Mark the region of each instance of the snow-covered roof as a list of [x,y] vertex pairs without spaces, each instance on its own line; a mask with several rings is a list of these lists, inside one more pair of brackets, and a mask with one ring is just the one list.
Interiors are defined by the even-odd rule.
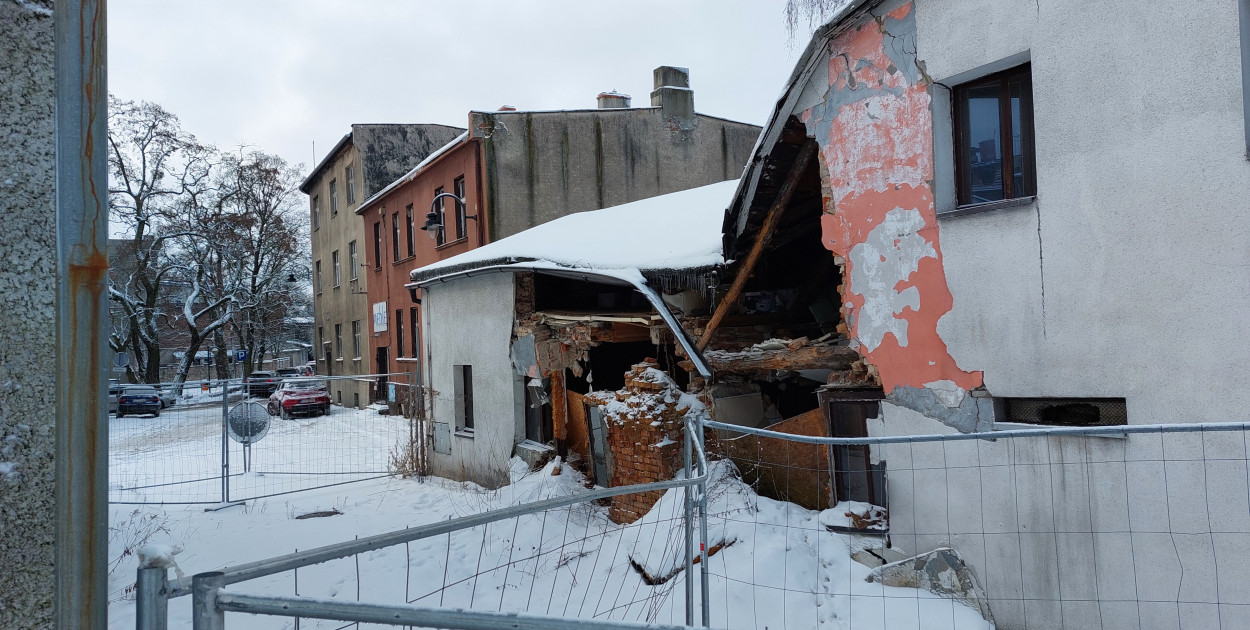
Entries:
[[721,228],[725,212],[737,187],[737,180],[731,180],[598,210],[582,212],[559,218],[473,250],[415,270],[411,274],[412,281],[420,283],[448,275],[486,266],[541,261],[563,268],[586,270],[632,270],[693,269],[723,264]]
[[453,148],[468,139],[470,133],[466,131],[430,154],[403,176],[397,179],[361,203],[356,210],[356,214],[361,214],[378,199],[386,195],[394,189],[412,180],[422,169]]

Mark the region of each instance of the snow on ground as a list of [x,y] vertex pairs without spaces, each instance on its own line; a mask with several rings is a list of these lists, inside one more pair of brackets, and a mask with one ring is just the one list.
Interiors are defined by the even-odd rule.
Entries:
[[[684,620],[681,511],[683,491],[669,491],[643,520],[625,527],[608,522],[606,506],[580,504],[368,553],[230,587],[235,591],[385,602],[623,620],[680,623]],[[255,500],[241,506],[208,512],[201,506],[113,505],[110,511],[110,556],[117,564],[110,577],[110,628],[134,627],[135,605],[128,590],[134,579],[139,549],[173,564],[186,575],[483,511],[583,491],[585,479],[565,465],[553,476],[557,461],[534,473],[514,458],[513,483],[497,491],[431,477],[425,480],[384,478]],[[710,500],[710,611],[713,627],[747,628],[962,629],[988,627],[974,609],[918,590],[886,587],[864,581],[869,569],[849,559],[857,539],[825,529],[816,512],[757,496],[737,478],[730,463],[714,463]],[[292,620],[229,614],[226,621],[230,628],[292,628]],[[170,601],[170,627],[190,627],[190,597]],[[303,621],[300,628],[338,627],[342,624]],[[654,586],[645,583],[641,571],[666,582]],[[314,512],[328,515],[299,519]]]
[[[268,432],[247,451],[236,441],[228,441],[231,500],[239,500],[386,475],[391,451],[407,433],[407,423],[402,417],[381,415],[374,409],[359,410],[332,405],[329,415],[285,420],[271,416]],[[215,401],[201,404],[179,404],[163,411],[159,417],[144,415],[109,418],[109,489],[111,502],[220,502],[222,493],[220,476],[222,469],[222,415],[219,389]],[[250,470],[244,471],[245,453]]]

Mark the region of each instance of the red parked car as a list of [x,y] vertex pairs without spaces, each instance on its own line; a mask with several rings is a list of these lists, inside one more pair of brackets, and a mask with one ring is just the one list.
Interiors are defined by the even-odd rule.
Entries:
[[327,385],[323,381],[310,379],[289,379],[282,382],[281,386],[269,397],[267,408],[270,415],[288,418],[298,415],[317,416],[328,414],[330,406],[330,398]]

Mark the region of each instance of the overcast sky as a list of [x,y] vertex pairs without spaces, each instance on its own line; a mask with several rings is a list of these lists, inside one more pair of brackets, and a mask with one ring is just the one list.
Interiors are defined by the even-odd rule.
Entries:
[[505,104],[524,109],[594,108],[597,93],[613,89],[633,95],[635,105],[649,105],[652,69],[659,65],[688,66],[698,112],[758,124],[763,124],[807,39],[790,44],[784,25],[783,0],[631,0],[608,2],[593,0],[359,0],[352,2],[321,0],[110,0],[108,7],[109,90],[122,99],[155,101],[181,118],[185,129],[223,149],[245,142],[311,170],[315,141],[317,161],[356,123],[439,123],[465,127],[468,110],[493,110]]

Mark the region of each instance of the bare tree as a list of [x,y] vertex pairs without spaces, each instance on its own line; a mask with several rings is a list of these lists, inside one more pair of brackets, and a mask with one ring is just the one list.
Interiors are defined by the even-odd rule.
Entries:
[[214,151],[183,130],[176,116],[153,103],[124,101],[110,95],[108,140],[110,217],[112,223],[125,229],[124,245],[118,248],[110,272],[110,297],[120,315],[110,336],[110,346],[116,351],[129,351],[136,360],[127,369],[131,382],[160,382],[161,322],[168,304],[164,302],[166,283],[179,263],[169,255],[168,240],[182,235],[170,228],[170,211],[186,203],[190,191],[203,186],[209,179]]
[[784,12],[788,34],[792,43],[795,38],[804,28],[809,31],[818,25],[823,24],[839,10],[851,2],[849,0],[787,0],[785,5]]

